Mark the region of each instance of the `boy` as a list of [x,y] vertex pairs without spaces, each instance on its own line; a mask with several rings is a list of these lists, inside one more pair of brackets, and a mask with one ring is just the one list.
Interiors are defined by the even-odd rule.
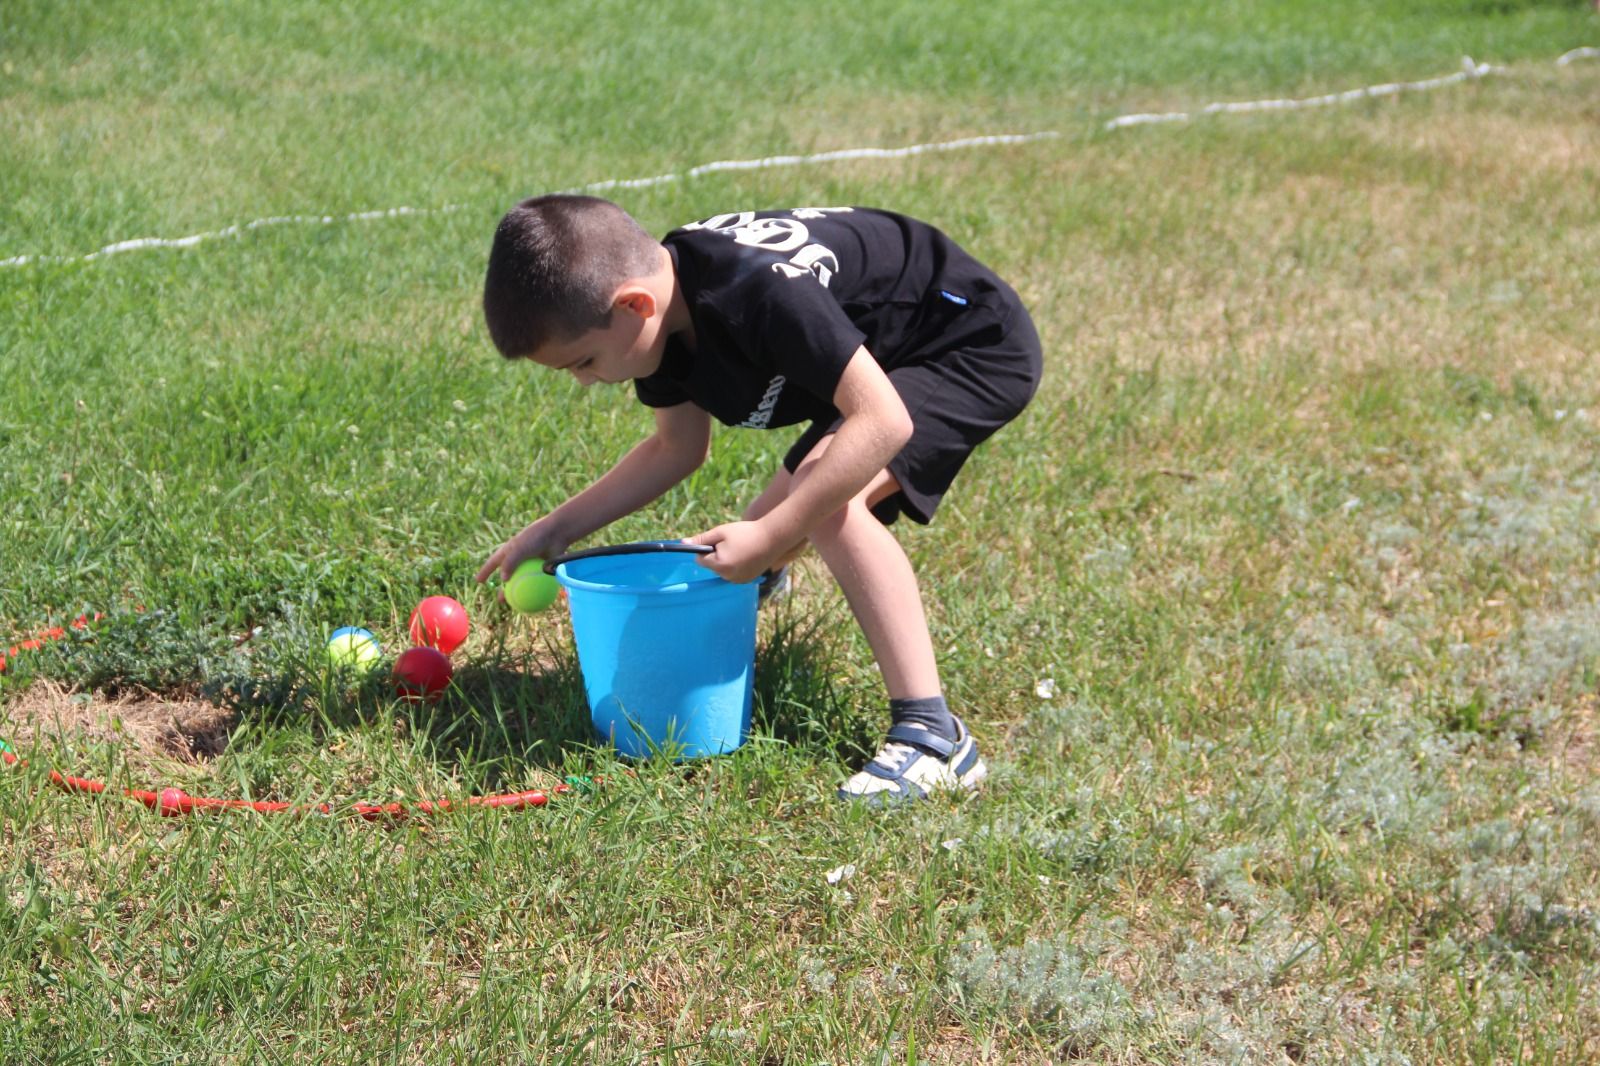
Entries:
[[732,583],[778,573],[809,545],[815,547],[844,592],[885,680],[892,723],[881,751],[837,790],[840,797],[875,802],[921,798],[936,790],[975,790],[987,774],[970,731],[945,703],[914,571],[888,526],[902,513],[925,525],[971,449],[1019,413],[1037,388],[1042,362],[1038,335],[1014,291],[932,226],[894,214],[855,207],[722,214],[675,230],[658,243],[617,205],[587,196],[551,195],[524,201],[505,215],[495,233],[482,301],[491,338],[502,354],[571,373],[580,383],[633,381],[638,400],[654,410],[655,431],[593,484],[498,547],[476,577],[507,576],[526,558],[550,558],[600,528],[654,501],[708,458],[711,420],[757,429],[809,423],[766,488],[736,521],[686,539],[715,548],[701,562]]

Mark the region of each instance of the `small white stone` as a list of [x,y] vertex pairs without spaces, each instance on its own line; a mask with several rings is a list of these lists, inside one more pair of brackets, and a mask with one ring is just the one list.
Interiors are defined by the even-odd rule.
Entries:
[[1056,691],[1056,684],[1053,678],[1047,677],[1038,681],[1035,686],[1035,693],[1037,697],[1043,700],[1048,700],[1054,698]]
[[825,876],[828,884],[835,885],[853,876],[856,872],[855,864],[844,864],[827,872]]
[[942,841],[941,846],[948,851],[953,851],[960,847],[963,843],[963,838],[952,838]]

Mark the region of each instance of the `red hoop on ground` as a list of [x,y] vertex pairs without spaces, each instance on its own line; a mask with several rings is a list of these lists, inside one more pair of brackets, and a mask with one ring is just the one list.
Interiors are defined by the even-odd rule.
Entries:
[[[53,769],[48,772],[51,783],[67,792],[93,795],[112,794],[134,799],[165,817],[175,817],[213,810],[242,810],[260,813],[314,814],[326,816],[349,814],[369,821],[406,819],[414,813],[429,815],[461,809],[494,809],[517,810],[547,806],[552,797],[588,790],[588,778],[577,788],[567,781],[547,789],[535,789],[459,799],[420,800],[409,803],[356,803],[344,809],[328,803],[296,804],[280,801],[254,801],[192,796],[173,786],[154,791],[131,789],[116,790],[97,780],[65,775]],[[65,627],[52,627],[0,653],[0,674],[6,669],[9,657],[12,661],[22,652],[35,650],[68,634]],[[20,767],[27,763],[0,737],[0,764]],[[81,615],[70,624],[72,629],[83,629],[105,616],[97,611],[93,616]]]

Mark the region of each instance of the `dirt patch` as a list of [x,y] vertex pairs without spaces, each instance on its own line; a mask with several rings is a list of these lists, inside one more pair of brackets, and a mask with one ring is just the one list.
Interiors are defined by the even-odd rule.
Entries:
[[1556,746],[1564,771],[1578,781],[1589,781],[1600,777],[1600,695],[1591,693],[1581,696],[1565,716],[1567,727],[1565,736],[1558,741]]
[[39,743],[80,739],[108,742],[124,746],[129,763],[172,761],[193,764],[214,758],[226,749],[237,715],[199,698],[141,692],[109,697],[101,693],[81,692],[41,680],[0,708],[0,734],[20,752]]

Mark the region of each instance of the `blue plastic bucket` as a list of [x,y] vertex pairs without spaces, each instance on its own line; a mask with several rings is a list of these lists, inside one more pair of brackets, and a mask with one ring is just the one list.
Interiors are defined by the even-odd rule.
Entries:
[[599,554],[555,560],[554,574],[567,591],[578,658],[594,726],[623,756],[644,757],[661,750],[682,758],[701,758],[735,750],[748,738],[751,718],[758,583],[731,584],[697,563],[693,555],[660,547],[648,554]]

